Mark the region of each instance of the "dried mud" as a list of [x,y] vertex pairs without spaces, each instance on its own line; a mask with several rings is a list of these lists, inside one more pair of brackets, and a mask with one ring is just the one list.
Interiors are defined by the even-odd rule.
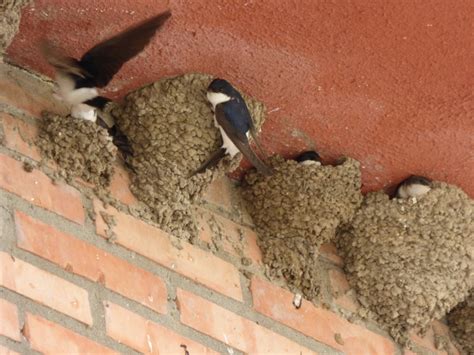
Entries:
[[[191,204],[199,200],[212,181],[218,177],[238,167],[242,157],[240,153],[231,160],[226,157],[213,169],[189,178],[189,175],[216,150],[221,146],[220,132],[214,125],[213,115],[206,97],[206,90],[213,78],[209,75],[201,74],[187,74],[179,77],[164,79],[128,94],[121,105],[117,105],[111,111],[121,129],[129,138],[134,154],[128,161],[135,171],[132,178],[131,190],[139,200],[143,202],[150,208],[153,220],[165,230],[179,237],[190,240],[197,235],[197,229],[192,218]],[[264,121],[264,105],[244,96],[256,125],[258,129]]]
[[30,0],[2,0],[0,3],[0,56],[9,45],[16,33],[17,33],[20,20],[21,8],[27,4]]
[[113,144],[111,138],[105,129],[102,128],[93,122],[74,118],[70,116],[65,117],[56,115],[51,113],[43,113],[43,118],[39,122],[39,132],[37,144],[41,151],[43,156],[53,161],[59,168],[58,174],[68,181],[76,177],[80,178],[89,183],[93,184],[98,189],[105,189],[110,183],[114,170],[114,163],[117,153],[117,149]]
[[294,161],[287,161],[279,157],[271,157],[270,162],[275,171],[273,176],[265,177],[254,171],[247,174],[242,191],[259,236],[259,245],[263,253],[267,274],[271,278],[284,279],[292,291],[302,293],[307,299],[312,300],[318,296],[320,282],[317,257],[320,245],[335,238],[336,231],[341,225],[349,222],[363,199],[360,191],[361,179],[358,161],[348,158],[340,166],[330,166],[302,165]]
[[389,199],[387,195],[381,192],[368,194],[349,227],[338,237],[338,245],[342,252],[345,260],[345,267],[349,282],[356,291],[361,304],[371,311],[377,321],[389,331],[395,340],[402,344],[407,344],[407,334],[410,330],[419,329],[424,330],[432,320],[440,319],[467,296],[468,292],[474,285],[474,204],[464,192],[456,187],[441,183],[435,183],[433,189],[426,195],[418,199]]
[[468,298],[457,306],[448,314],[447,319],[451,332],[455,335],[456,339],[466,354],[474,354],[474,289],[472,289]]

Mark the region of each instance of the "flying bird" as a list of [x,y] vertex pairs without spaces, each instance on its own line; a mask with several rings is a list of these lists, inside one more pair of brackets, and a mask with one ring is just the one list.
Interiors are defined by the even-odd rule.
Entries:
[[313,165],[320,166],[322,165],[320,155],[315,151],[305,151],[295,158],[295,159],[299,164],[304,165]]
[[273,174],[272,169],[265,164],[253,151],[250,147],[249,140],[249,135],[253,138],[261,154],[264,154],[256,135],[256,130],[246,103],[240,93],[228,82],[222,79],[215,79],[210,84],[207,90],[207,99],[212,104],[214,112],[214,121],[215,125],[220,131],[223,142],[222,147],[218,150],[190,176],[203,172],[207,169],[215,165],[227,154],[233,157],[240,151],[260,173],[268,176]]
[[59,98],[71,106],[71,113],[73,117],[92,121],[97,123],[108,130],[113,137],[122,141],[127,138],[115,125],[113,118],[104,112],[104,108],[110,100],[99,95],[98,89],[106,86],[125,63],[142,51],[149,43],[156,32],[171,15],[170,11],[166,11],[129,28],[118,34],[97,44],[85,53],[80,60],[67,56],[58,48],[47,41],[43,41],[41,45],[42,52],[49,64],[55,68],[56,73],[57,93]]
[[421,176],[411,175],[400,183],[397,187],[396,192],[396,197],[399,198],[406,199],[412,197],[419,197],[426,194],[431,190],[432,186],[432,181],[425,177]]

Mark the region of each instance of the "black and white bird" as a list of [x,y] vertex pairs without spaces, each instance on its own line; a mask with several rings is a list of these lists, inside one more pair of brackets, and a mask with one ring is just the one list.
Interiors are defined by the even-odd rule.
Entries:
[[304,165],[313,165],[320,166],[322,165],[320,156],[316,151],[310,150],[312,151],[306,151],[297,156],[295,159],[299,164]]
[[78,60],[66,55],[59,49],[46,41],[42,42],[41,49],[48,63],[54,67],[56,72],[57,96],[71,107],[71,115],[76,118],[93,121],[107,129],[114,139],[114,143],[121,143],[125,144],[126,136],[118,130],[112,117],[104,112],[104,108],[110,100],[99,95],[98,89],[107,86],[114,76],[124,64],[143,50],[151,40],[153,36],[171,15],[170,11],[166,11],[129,28],[110,38],[101,42],[90,49]]
[[227,154],[233,157],[240,151],[260,173],[268,176],[272,174],[272,169],[265,164],[252,150],[249,143],[249,135],[253,138],[261,154],[263,155],[263,151],[256,136],[256,130],[246,103],[240,93],[228,82],[222,79],[216,79],[212,81],[207,90],[207,99],[212,104],[214,112],[214,121],[215,125],[220,131],[223,142],[222,147],[217,151],[191,175],[203,172],[208,168],[214,166]]
[[400,183],[397,187],[396,192],[396,198],[407,199],[413,197],[417,198],[424,195],[430,191],[432,187],[432,181],[425,177],[421,176],[411,175]]

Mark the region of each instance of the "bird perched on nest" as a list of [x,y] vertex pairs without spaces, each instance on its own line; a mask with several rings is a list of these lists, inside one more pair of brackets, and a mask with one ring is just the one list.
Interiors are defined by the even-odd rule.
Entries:
[[313,165],[320,166],[322,165],[320,156],[316,151],[312,150],[310,151],[306,151],[302,153],[295,158],[295,161],[302,165]]
[[93,121],[106,129],[113,138],[114,144],[125,154],[132,153],[127,137],[119,130],[110,114],[104,112],[105,106],[111,101],[104,97],[100,96],[97,89],[105,87],[124,64],[143,50],[157,31],[171,15],[170,11],[166,11],[129,28],[118,34],[99,43],[90,49],[78,60],[66,55],[59,49],[46,40],[42,42],[41,49],[48,63],[54,67],[56,72],[57,96],[71,106],[71,115],[76,118]]
[[411,175],[400,183],[397,187],[396,192],[396,197],[399,198],[405,199],[413,197],[417,198],[427,193],[431,190],[432,186],[432,181],[425,177],[421,176]]
[[215,165],[227,154],[233,157],[240,151],[251,163],[261,173],[265,175],[272,175],[272,169],[265,164],[253,151],[250,147],[248,137],[251,135],[257,146],[261,154],[264,155],[260,144],[256,136],[256,130],[246,103],[240,93],[229,83],[225,80],[221,79],[215,79],[210,84],[207,90],[207,98],[213,107],[214,113],[214,122],[216,127],[219,128],[223,142],[222,147],[197,169],[193,172],[191,176],[203,172],[207,169]]

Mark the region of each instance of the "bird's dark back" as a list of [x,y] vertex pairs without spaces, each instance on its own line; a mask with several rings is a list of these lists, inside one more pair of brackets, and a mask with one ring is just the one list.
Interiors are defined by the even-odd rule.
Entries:
[[239,95],[228,102],[224,103],[224,111],[227,118],[238,131],[246,134],[250,130],[251,124],[251,116],[243,98]]

